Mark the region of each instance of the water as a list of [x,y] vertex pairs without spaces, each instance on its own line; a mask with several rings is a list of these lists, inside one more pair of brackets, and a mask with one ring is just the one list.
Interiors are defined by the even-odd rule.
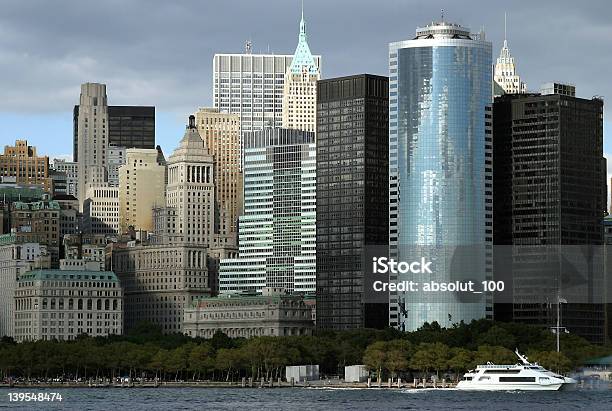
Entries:
[[[612,390],[585,390],[550,392],[470,392],[451,390],[430,390],[342,389],[306,389],[302,388],[262,389],[171,388],[93,389],[11,389],[1,388],[0,393],[0,409],[45,410],[49,409],[76,410],[117,410],[121,407],[126,410],[259,410],[444,410],[448,409],[476,411],[481,410],[612,410]],[[8,392],[60,392],[64,401],[55,403],[9,402]]]

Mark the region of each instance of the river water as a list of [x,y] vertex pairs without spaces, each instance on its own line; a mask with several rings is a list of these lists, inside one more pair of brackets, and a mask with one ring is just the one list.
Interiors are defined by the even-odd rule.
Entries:
[[[547,410],[612,410],[612,390],[584,390],[551,392],[471,392],[437,389],[420,390],[408,389],[397,390],[381,389],[346,389],[304,388],[263,389],[171,388],[145,388],[119,389],[96,388],[88,389],[2,389],[0,391],[0,409],[45,410],[49,409],[78,410],[249,410],[414,410],[519,410],[524,411]],[[9,402],[10,392],[55,393],[62,394],[62,402]]]

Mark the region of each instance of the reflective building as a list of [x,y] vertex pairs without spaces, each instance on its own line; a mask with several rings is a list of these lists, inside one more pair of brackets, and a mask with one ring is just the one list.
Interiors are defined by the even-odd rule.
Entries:
[[[417,29],[415,39],[390,43],[389,50],[390,93],[389,98],[389,241],[391,257],[406,261],[418,255],[432,260],[433,274],[391,274],[389,280],[441,281],[472,280],[478,284],[491,276],[490,248],[492,243],[492,146],[491,127],[492,83],[492,44],[485,40],[484,33],[471,34],[469,29],[448,22],[439,22]],[[412,331],[427,322],[437,321],[441,326],[490,316],[492,303],[484,297],[477,299],[465,299],[454,293],[399,292],[390,294],[389,325]],[[463,249],[469,252],[469,258],[455,258]]]

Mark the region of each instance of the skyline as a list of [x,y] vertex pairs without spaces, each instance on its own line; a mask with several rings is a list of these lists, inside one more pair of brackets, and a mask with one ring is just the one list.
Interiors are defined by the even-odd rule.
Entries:
[[[212,106],[212,59],[215,53],[242,53],[246,39],[253,41],[253,53],[268,52],[291,55],[297,41],[301,9],[300,3],[275,0],[266,1],[267,10],[259,4],[238,0],[231,0],[236,7],[224,7],[217,1],[202,3],[191,1],[174,4],[159,2],[153,7],[145,7],[137,1],[126,4],[116,1],[93,6],[67,1],[53,5],[53,14],[60,17],[56,20],[48,19],[50,7],[42,1],[5,5],[0,22],[0,88],[6,93],[0,101],[0,136],[5,144],[12,144],[17,139],[25,139],[51,158],[72,154],[72,108],[78,101],[80,83],[101,82],[108,85],[109,105],[156,105],[156,141],[166,154],[172,152],[183,134],[186,116],[201,107]],[[343,0],[324,5],[318,0],[309,0],[304,3],[304,15],[308,25],[309,41],[313,53],[322,55],[322,78],[364,73],[387,75],[387,43],[412,38],[416,29],[440,18],[440,9],[445,9],[445,19],[471,28],[473,33],[484,27],[488,40],[493,42],[493,58],[498,56],[504,40],[504,11],[508,17],[508,43],[521,75],[530,90],[537,90],[543,82],[553,80],[576,84],[578,97],[589,98],[594,95],[612,95],[612,84],[606,81],[605,69],[612,64],[612,55],[605,53],[606,39],[612,37],[612,23],[605,19],[605,1],[593,2],[588,11],[571,2],[539,2],[526,8],[519,5],[500,6],[482,1],[468,1],[460,9],[450,0],[424,6],[412,1],[387,1],[373,9],[367,1],[350,2]],[[370,30],[366,36],[361,30],[365,15],[371,22],[386,21],[384,30]],[[92,24],[84,15],[100,16],[101,25]],[[612,142],[605,141],[604,151],[612,154]],[[612,130],[612,123],[605,118],[605,132]],[[339,31],[337,18],[346,17]],[[139,14],[139,20],[127,18]],[[570,55],[558,50],[572,50]],[[581,47],[587,41],[591,46]]]

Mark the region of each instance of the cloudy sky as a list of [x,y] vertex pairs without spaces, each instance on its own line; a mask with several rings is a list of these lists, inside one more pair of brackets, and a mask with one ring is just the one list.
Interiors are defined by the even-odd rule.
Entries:
[[[169,153],[182,136],[186,116],[198,107],[211,105],[211,65],[214,52],[241,52],[247,39],[252,39],[254,52],[293,53],[296,44],[301,0],[109,0],[94,2],[78,0],[0,0],[0,145],[12,143],[16,138],[25,139],[51,157],[71,154],[72,134],[72,106],[78,102],[80,84],[84,82],[105,82],[111,105],[155,105],[157,109],[157,142]],[[610,70],[612,65],[612,3],[608,0],[571,1],[551,0],[500,2],[496,1],[328,0],[305,0],[304,5],[311,50],[323,56],[323,77],[330,77],[360,73],[387,74],[387,43],[413,37],[415,28],[440,17],[440,10],[444,9],[447,20],[460,23],[477,32],[482,26],[493,43],[493,55],[498,56],[504,34],[504,12],[508,13],[508,42],[519,69],[530,90],[537,90],[542,82],[553,80],[576,84],[578,96],[589,98],[595,95],[612,97]],[[605,152],[612,153],[612,110],[607,103]]]

